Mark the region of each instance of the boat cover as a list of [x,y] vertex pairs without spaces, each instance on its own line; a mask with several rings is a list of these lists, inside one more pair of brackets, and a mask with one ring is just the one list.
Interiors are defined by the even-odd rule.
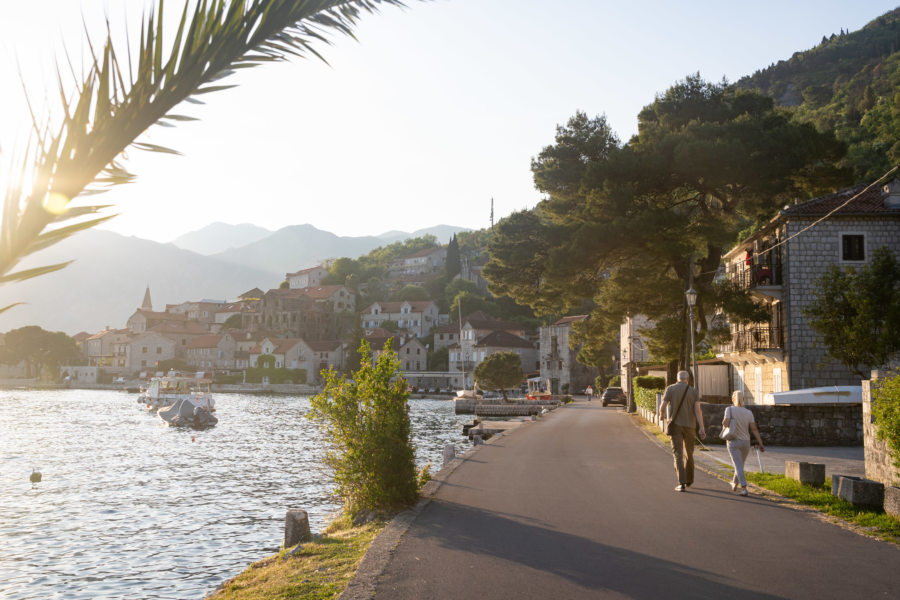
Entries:
[[188,426],[196,428],[203,428],[215,425],[219,420],[207,410],[203,408],[194,406],[188,399],[179,399],[172,405],[159,409],[158,414],[166,423],[172,426]]

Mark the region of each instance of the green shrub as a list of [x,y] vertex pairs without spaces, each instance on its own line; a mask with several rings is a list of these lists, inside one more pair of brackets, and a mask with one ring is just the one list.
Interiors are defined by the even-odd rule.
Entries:
[[656,404],[656,390],[655,390],[634,386],[634,396],[636,405],[648,410],[655,411],[657,407]]
[[243,382],[243,378],[242,374],[232,374],[228,375],[224,374],[218,374],[214,376],[214,383],[219,384],[238,384]]
[[664,377],[652,376],[646,375],[648,376],[637,376],[632,379],[636,388],[642,388],[650,390],[664,390],[666,386],[666,381]]
[[[878,439],[886,441],[892,455],[894,465],[900,468],[900,374],[896,374],[890,377],[872,383],[872,416],[874,417]],[[900,472],[896,475],[900,478]]]
[[611,377],[609,381],[607,387],[621,387],[621,378],[619,374],[618,374]]
[[[311,400],[312,411],[307,416],[320,422],[330,447],[326,454],[326,463],[333,471],[337,495],[343,500],[345,513],[354,516],[365,511],[388,512],[412,505],[418,498],[417,475],[410,432],[407,383],[402,376],[395,377],[399,370],[399,361],[389,339],[374,363],[366,359],[347,380],[333,370],[323,371],[325,388]],[[371,356],[369,343],[362,341],[359,351],[361,357]]]
[[568,395],[566,395],[561,398],[560,402],[564,405],[573,402],[573,398]]

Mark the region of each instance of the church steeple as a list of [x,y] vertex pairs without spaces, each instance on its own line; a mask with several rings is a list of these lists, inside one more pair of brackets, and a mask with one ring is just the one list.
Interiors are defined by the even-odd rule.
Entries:
[[142,310],[152,311],[152,304],[149,285],[148,283],[145,293],[143,301],[141,307]]

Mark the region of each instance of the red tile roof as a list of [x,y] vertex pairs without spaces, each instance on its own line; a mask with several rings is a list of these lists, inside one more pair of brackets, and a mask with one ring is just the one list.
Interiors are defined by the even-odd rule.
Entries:
[[[275,345],[273,352],[275,354],[284,354],[288,352],[299,343],[303,341],[301,338],[266,338]],[[262,340],[249,352],[252,354],[260,354],[262,350]]]
[[505,331],[495,331],[480,339],[476,344],[476,347],[490,347],[513,348],[526,348],[533,349],[534,345],[530,342],[520,337]]
[[381,307],[383,313],[400,313],[401,306],[404,304],[409,304],[412,312],[423,312],[433,304],[435,304],[432,300],[426,301],[409,301],[387,302],[376,302],[371,304],[362,311],[362,314],[371,314],[371,310],[374,305],[377,304]]
[[316,300],[329,299],[343,289],[348,295],[353,293],[343,285],[323,285],[323,286],[300,288],[295,289],[295,291],[300,292],[309,297]]
[[193,348],[212,348],[217,347],[223,336],[219,335],[203,335],[195,338],[187,344],[186,348],[190,349]]
[[330,352],[339,348],[342,343],[340,340],[324,340],[320,341],[314,341],[306,342],[307,346],[312,350],[316,352]]
[[[810,200],[787,206],[782,212],[782,216],[824,216],[866,188],[866,184],[862,184]],[[887,215],[891,214],[900,216],[900,210],[885,207],[883,186],[876,185],[865,191],[835,213],[835,215],[846,216],[873,215]]]
[[318,265],[313,267],[302,269],[294,273],[286,273],[286,278],[288,278],[299,275],[312,272],[320,269],[327,272],[328,271],[321,266],[322,265]]

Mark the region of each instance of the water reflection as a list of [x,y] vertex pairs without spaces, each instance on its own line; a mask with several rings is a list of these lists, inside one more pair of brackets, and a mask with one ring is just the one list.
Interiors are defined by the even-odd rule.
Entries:
[[[201,598],[220,582],[279,547],[286,508],[299,507],[309,511],[313,530],[319,530],[338,507],[329,495],[330,479],[322,464],[323,448],[318,426],[304,417],[310,407],[306,398],[217,395],[219,425],[206,431],[167,429],[158,417],[142,412],[134,396],[118,392],[69,391],[0,392],[0,597],[7,599],[42,598]],[[416,400],[409,402],[418,465],[430,462],[439,469],[445,443],[466,447],[451,402],[444,400]],[[33,485],[28,476],[39,465],[44,479]]]

